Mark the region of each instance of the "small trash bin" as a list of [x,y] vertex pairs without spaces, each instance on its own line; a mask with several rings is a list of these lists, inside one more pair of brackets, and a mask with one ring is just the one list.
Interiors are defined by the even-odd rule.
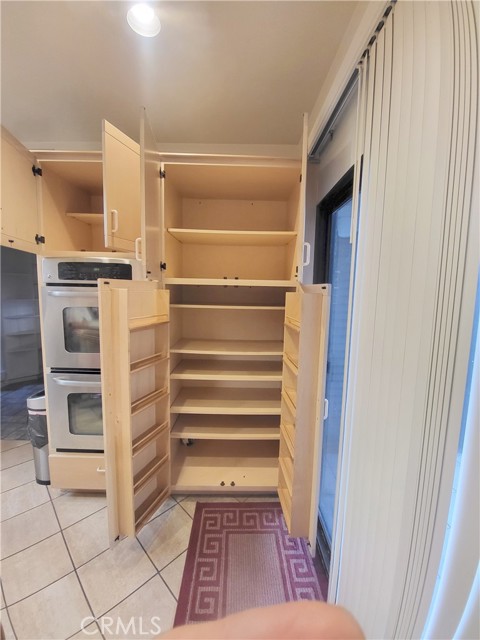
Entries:
[[45,391],[43,390],[27,398],[28,420],[27,429],[33,448],[33,455],[36,480],[38,484],[46,485],[50,485],[50,479],[48,455],[48,439],[46,415],[46,410]]

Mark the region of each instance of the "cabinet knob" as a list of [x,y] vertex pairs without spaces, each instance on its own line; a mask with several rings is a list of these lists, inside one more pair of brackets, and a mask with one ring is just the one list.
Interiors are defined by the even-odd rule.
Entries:
[[223,481],[221,481],[220,486],[225,486],[225,482]]

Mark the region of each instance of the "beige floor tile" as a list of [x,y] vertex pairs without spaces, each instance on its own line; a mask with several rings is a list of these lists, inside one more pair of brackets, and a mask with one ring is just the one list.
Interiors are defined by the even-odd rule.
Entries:
[[162,513],[177,505],[177,501],[172,497],[169,497],[154,513],[150,520],[154,519],[156,517]]
[[104,551],[109,547],[107,509],[104,508],[69,527],[64,530],[64,535],[69,549],[76,567],[78,567],[84,564],[100,553]]
[[5,640],[15,640],[15,637],[12,626],[9,619],[6,609],[1,611],[0,618],[1,626],[2,624]]
[[88,599],[96,616],[100,616],[120,602],[155,574],[155,569],[136,539],[127,538],[117,544],[78,569],[78,574]]
[[34,481],[10,490],[1,494],[0,498],[1,520],[3,521],[24,512],[51,500],[45,486],[39,485]]
[[237,498],[233,496],[227,496],[223,495],[219,496],[215,495],[191,495],[183,499],[180,504],[189,514],[193,518],[195,511],[197,502],[238,502]]
[[51,502],[49,502],[10,519],[2,523],[1,530],[2,535],[1,546],[1,557],[4,558],[44,539],[59,531],[59,526]]
[[[108,617],[114,619],[110,634],[104,627],[105,638],[125,638],[132,639],[157,637],[159,632],[164,632],[172,628],[176,609],[176,602],[159,576],[157,575],[113,609],[108,612],[104,618]],[[128,634],[124,634],[128,624],[131,625]]]
[[97,624],[95,622],[91,624],[84,626],[84,630],[81,630],[70,637],[68,640],[86,640],[89,638],[93,640],[99,640],[104,639]]
[[6,469],[33,459],[33,449],[30,442],[24,442],[23,445],[0,452],[0,469]]
[[48,486],[47,488],[52,499],[54,499],[61,496],[67,494],[72,492],[69,490],[56,488],[51,486]]
[[77,632],[82,626],[82,620],[89,618],[91,623],[91,613],[75,573],[72,573],[35,594],[9,607],[9,614],[18,639],[40,640],[61,639],[68,638]]
[[161,571],[161,575],[176,598],[178,599],[186,560],[187,551],[185,551],[177,558]]
[[3,439],[1,440],[0,441],[0,452],[2,452],[21,446],[25,444],[27,442],[24,440],[13,440]]
[[106,497],[104,493],[86,493],[73,492],[64,494],[54,499],[53,504],[61,525],[62,529],[66,528],[106,506]]
[[35,472],[33,460],[31,460],[20,464],[0,471],[0,484],[2,493],[35,480]]
[[7,607],[36,592],[73,571],[73,566],[67,551],[62,535],[58,533],[2,561],[2,579]]
[[139,533],[138,538],[153,561],[159,570],[161,570],[187,548],[189,540],[192,521],[182,508],[178,505],[158,517],[143,527]]

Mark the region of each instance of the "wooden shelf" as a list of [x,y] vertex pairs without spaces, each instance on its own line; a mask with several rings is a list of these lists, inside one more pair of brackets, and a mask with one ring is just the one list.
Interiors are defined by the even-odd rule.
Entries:
[[284,385],[284,391],[286,395],[290,401],[292,405],[296,410],[297,400],[297,393],[295,389],[290,387],[285,387]]
[[135,531],[138,532],[139,530],[167,497],[169,493],[169,487],[159,489],[157,492],[150,495],[135,511],[134,517],[135,521]]
[[281,246],[287,244],[296,238],[296,232],[292,231],[246,231],[224,230],[170,228],[169,228],[168,232],[181,243],[188,244],[218,245],[227,246]]
[[199,340],[186,338],[182,338],[176,344],[171,347],[170,352],[175,353],[201,355],[247,356],[281,356],[283,353],[283,345],[282,341],[254,341],[232,340]]
[[298,376],[298,365],[293,359],[293,357],[286,353],[284,355],[283,361],[286,366],[290,370],[293,375]]
[[168,314],[160,314],[162,315],[142,317],[132,318],[129,322],[129,330],[134,331],[151,328],[163,324],[168,323]]
[[282,378],[281,361],[240,361],[218,360],[182,360],[170,375],[171,379],[195,380],[219,380],[242,381],[281,381]]
[[293,487],[293,464],[291,459],[282,457],[279,460],[279,465],[286,484],[288,490],[291,496],[293,493],[292,489]]
[[294,455],[293,454],[294,449],[295,435],[295,427],[293,424],[289,424],[283,421],[280,428],[293,459]]
[[296,408],[291,399],[283,389],[281,394],[282,398],[286,404],[292,416],[296,416]]
[[227,388],[191,387],[183,388],[173,402],[171,408],[171,413],[192,414],[257,415],[280,415],[280,390],[272,389],[242,388]]
[[[292,504],[292,500],[291,496],[288,492],[288,489],[282,485],[280,480],[278,489],[278,493],[281,506],[282,506],[282,510],[287,526],[290,531],[291,528],[291,520]],[[280,478],[282,474],[280,469]]]
[[134,477],[133,482],[133,486],[134,494],[138,493],[141,489],[148,481],[151,478],[167,463],[168,459],[168,455],[164,455],[163,457],[156,457],[151,461]]
[[94,225],[104,225],[104,217],[103,213],[77,213],[71,212],[64,214],[68,217],[76,219],[82,222]]
[[230,286],[239,287],[243,286],[248,287],[265,287],[296,288],[297,284],[297,280],[276,280],[254,279],[214,278],[184,278],[174,277],[170,278],[166,277],[164,281],[166,285],[179,285],[202,286]]
[[134,456],[144,449],[144,448],[168,429],[169,423],[167,420],[165,423],[159,424],[154,425],[147,430],[132,441],[132,455]]
[[199,440],[192,446],[179,446],[172,462],[172,491],[181,492],[187,491],[192,492],[207,491],[216,492],[222,491],[231,492],[248,490],[269,492],[277,490],[278,474],[278,443],[270,441],[257,441],[253,443],[246,442],[211,440]]
[[170,307],[176,309],[184,309],[207,310],[217,310],[248,311],[284,311],[285,307],[283,306],[240,305],[223,305],[201,304],[171,304]]
[[133,373],[157,364],[168,359],[168,356],[162,352],[138,360],[131,363],[130,367],[130,371]]
[[149,407],[157,403],[163,398],[168,395],[168,388],[162,388],[154,391],[142,397],[135,401],[131,405],[131,414],[132,416]]
[[185,414],[179,416],[171,432],[171,437],[175,439],[242,440],[279,440],[280,433],[278,416],[247,416],[249,417],[230,415],[223,416],[215,415],[191,415]]
[[299,332],[300,330],[300,324],[296,319],[288,317],[286,317],[285,320],[285,326],[295,331]]
[[292,461],[295,459],[293,442],[292,442],[287,434],[285,429],[283,425],[281,427],[281,441],[284,442]]

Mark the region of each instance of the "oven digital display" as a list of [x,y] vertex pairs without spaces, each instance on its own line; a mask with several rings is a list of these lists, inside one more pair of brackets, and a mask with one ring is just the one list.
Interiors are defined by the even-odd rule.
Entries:
[[132,265],[125,263],[84,262],[59,262],[58,267],[58,278],[62,280],[83,281],[95,281],[100,278],[104,278],[130,280],[132,279]]

